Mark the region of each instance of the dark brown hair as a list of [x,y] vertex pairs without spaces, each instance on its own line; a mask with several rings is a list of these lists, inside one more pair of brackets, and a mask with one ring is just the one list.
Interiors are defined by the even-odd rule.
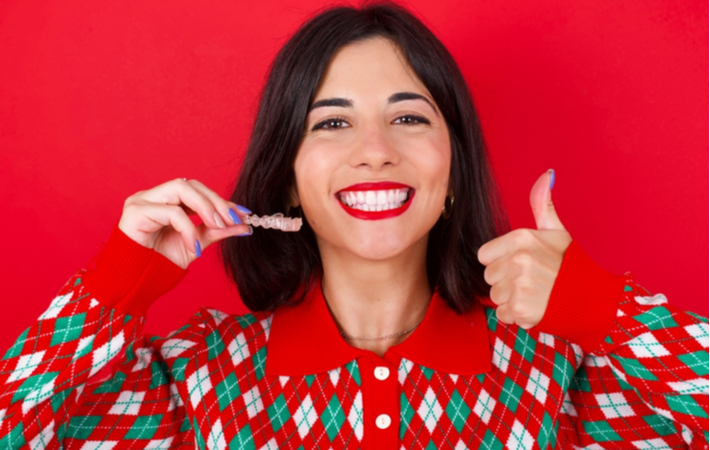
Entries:
[[[361,8],[337,7],[322,12],[303,25],[282,48],[274,61],[264,88],[249,145],[231,200],[248,207],[257,215],[287,212],[295,180],[293,165],[302,140],[308,110],[327,66],[334,54],[344,45],[374,37],[384,37],[396,43],[437,104],[448,126],[452,153],[450,178],[455,200],[450,219],[440,218],[430,232],[426,262],[429,282],[455,311],[462,312],[468,309],[477,296],[488,296],[489,288],[483,277],[484,267],[477,261],[477,251],[481,245],[508,230],[508,225],[490,169],[481,127],[466,83],[452,56],[428,28],[408,11],[393,3],[368,4]],[[221,253],[225,269],[235,282],[245,305],[253,311],[272,310],[286,303],[300,301],[321,273],[321,261],[314,234],[304,217],[304,225],[300,232],[294,233],[256,229],[252,236],[230,238],[221,242]]]

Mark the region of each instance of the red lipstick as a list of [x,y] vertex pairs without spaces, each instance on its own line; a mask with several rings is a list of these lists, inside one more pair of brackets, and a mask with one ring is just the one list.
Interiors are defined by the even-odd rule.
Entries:
[[[375,182],[359,183],[343,189],[336,194],[336,199],[341,206],[347,213],[356,218],[364,220],[379,220],[386,219],[398,216],[404,213],[409,207],[415,194],[415,190],[409,186],[399,183],[387,181]],[[399,207],[387,210],[379,211],[365,211],[351,207],[344,203],[341,199],[340,194],[344,192],[373,191],[392,190],[395,189],[408,189],[408,196],[405,202]]]
[[388,181],[381,182],[372,182],[360,183],[347,187],[338,192],[349,191],[357,191],[378,190],[401,189],[407,188],[411,190],[411,187],[400,183]]

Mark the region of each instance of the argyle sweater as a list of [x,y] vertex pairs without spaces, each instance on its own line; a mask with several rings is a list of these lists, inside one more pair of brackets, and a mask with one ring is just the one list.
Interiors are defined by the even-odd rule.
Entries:
[[[351,346],[341,339],[319,288],[312,290],[300,305],[282,307],[273,312],[233,316],[204,307],[181,328],[165,337],[141,335],[145,313],[151,302],[176,285],[186,273],[157,253],[135,243],[115,228],[93,271],[82,270],[72,277],[37,321],[24,331],[0,361],[0,449],[81,449],[90,450],[194,448],[207,449],[476,449],[645,449],[708,448],[708,319],[674,309],[662,295],[652,295],[634,283],[631,275],[613,276],[595,265],[574,241],[567,250],[542,323],[530,330],[498,322],[493,308],[480,305],[465,314],[455,314],[435,292],[421,325],[402,343],[389,349],[383,357]],[[94,376],[113,362],[113,368],[104,380]]]

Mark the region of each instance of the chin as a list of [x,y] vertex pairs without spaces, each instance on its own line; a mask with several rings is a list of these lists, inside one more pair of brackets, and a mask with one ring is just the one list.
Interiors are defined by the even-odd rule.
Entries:
[[364,259],[376,261],[381,261],[394,258],[408,252],[416,246],[416,241],[407,241],[390,236],[386,237],[374,237],[355,243],[351,247],[351,252]]

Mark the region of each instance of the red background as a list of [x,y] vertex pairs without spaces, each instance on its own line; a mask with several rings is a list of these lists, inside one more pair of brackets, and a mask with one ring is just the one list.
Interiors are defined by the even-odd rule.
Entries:
[[[51,1],[5,1],[0,4],[0,180],[2,228],[0,347],[4,348],[47,307],[50,300],[74,271],[86,265],[119,219],[125,197],[176,177],[195,177],[225,196],[245,148],[263,80],[274,54],[301,22],[329,2],[261,0],[256,2],[167,0],[140,2]],[[660,292],[681,308],[708,315],[708,2],[516,0],[504,1],[409,1],[409,5],[445,43],[457,59],[473,92],[513,227],[535,227],[528,203],[529,188],[541,173],[552,166],[558,172],[553,198],[564,225],[594,260],[613,273],[633,272],[638,282],[655,293]],[[214,248],[208,248],[180,286],[156,303],[149,314],[148,331],[162,334],[177,327],[202,304],[234,313],[246,311],[219,266]]]

